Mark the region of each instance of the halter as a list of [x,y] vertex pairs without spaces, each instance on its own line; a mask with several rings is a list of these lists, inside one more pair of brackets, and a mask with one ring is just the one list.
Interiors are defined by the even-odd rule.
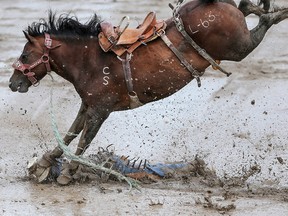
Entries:
[[31,64],[23,64],[20,59],[16,60],[17,61],[13,63],[12,67],[17,70],[21,71],[23,75],[27,76],[27,77],[32,84],[33,86],[37,86],[39,83],[39,82],[35,77],[35,73],[31,71],[33,69],[42,63],[44,63],[47,71],[47,74],[52,71],[51,70],[49,52],[51,50],[57,48],[61,46],[61,44],[52,47],[52,39],[51,39],[49,34],[48,33],[44,33],[45,35],[45,41],[44,43],[45,47],[43,55],[37,60]]

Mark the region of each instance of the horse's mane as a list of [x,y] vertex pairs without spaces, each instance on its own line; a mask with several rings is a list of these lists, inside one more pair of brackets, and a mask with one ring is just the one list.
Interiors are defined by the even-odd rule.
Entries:
[[46,32],[47,33],[56,35],[61,36],[72,36],[76,37],[79,36],[88,37],[93,36],[97,36],[101,30],[99,25],[101,21],[100,20],[96,14],[89,20],[84,24],[80,23],[77,17],[76,16],[72,16],[70,13],[66,14],[62,14],[57,18],[56,19],[56,14],[49,10],[48,15],[48,20],[42,19],[39,20],[39,22],[35,22],[28,26],[27,30],[28,34],[35,37],[36,36],[42,35]]

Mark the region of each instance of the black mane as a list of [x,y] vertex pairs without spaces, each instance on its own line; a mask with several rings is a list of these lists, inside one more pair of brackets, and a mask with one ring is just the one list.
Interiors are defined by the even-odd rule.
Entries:
[[69,14],[61,14],[58,18],[57,20],[56,15],[55,13],[54,13],[50,10],[48,14],[48,20],[42,19],[41,18],[39,22],[35,22],[28,26],[27,30],[28,34],[34,37],[37,36],[43,35],[45,32],[51,34],[61,36],[73,36],[75,37],[80,36],[87,37],[94,36],[98,36],[101,30],[100,25],[99,25],[101,21],[100,20],[96,14],[88,21],[84,24],[83,24],[79,22],[77,17],[76,16],[72,16],[68,13]]

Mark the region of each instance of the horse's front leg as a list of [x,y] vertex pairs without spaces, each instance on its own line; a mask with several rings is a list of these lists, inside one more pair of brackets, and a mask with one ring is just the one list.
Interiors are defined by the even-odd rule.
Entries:
[[[79,134],[82,130],[83,130],[86,116],[87,108],[87,106],[82,103],[76,118],[68,131],[68,132],[64,138],[63,139],[64,143],[68,146]],[[50,157],[53,159],[58,158],[63,154],[63,150],[58,147],[57,147],[50,153]]]
[[[84,126],[78,145],[75,155],[80,155],[84,153],[86,149],[87,149],[99,130],[104,121],[106,120],[109,115],[109,112],[105,111],[101,112],[100,110],[91,109],[87,109],[86,116]],[[60,175],[57,179],[57,182],[62,185],[66,185],[72,180],[72,176],[78,167],[78,162],[72,160],[68,166],[63,168]]]
[[[30,168],[30,173],[35,175],[38,179],[38,181],[46,169],[50,169],[54,162],[55,164],[55,159],[60,157],[63,153],[63,151],[58,147],[55,148],[55,149],[51,151],[44,154],[37,162],[34,166]],[[82,103],[79,110],[75,120],[74,121],[65,137],[64,138],[64,144],[68,146],[74,138],[76,138],[79,133],[83,130],[87,108],[87,106]],[[44,177],[40,179],[42,179],[45,177],[43,176]]]
[[260,3],[262,2],[264,6],[263,8],[259,7],[260,5],[258,6],[254,4],[249,0],[241,0],[239,4],[238,9],[242,12],[245,17],[251,14],[254,14],[260,17],[263,14],[267,13],[270,7],[270,0],[262,0]]

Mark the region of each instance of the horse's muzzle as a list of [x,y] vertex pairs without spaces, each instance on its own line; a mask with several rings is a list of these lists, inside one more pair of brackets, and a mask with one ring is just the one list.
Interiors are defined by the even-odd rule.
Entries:
[[28,92],[29,86],[27,83],[21,81],[11,82],[10,80],[9,84],[9,88],[14,92],[18,92],[17,91],[21,93],[23,93]]

